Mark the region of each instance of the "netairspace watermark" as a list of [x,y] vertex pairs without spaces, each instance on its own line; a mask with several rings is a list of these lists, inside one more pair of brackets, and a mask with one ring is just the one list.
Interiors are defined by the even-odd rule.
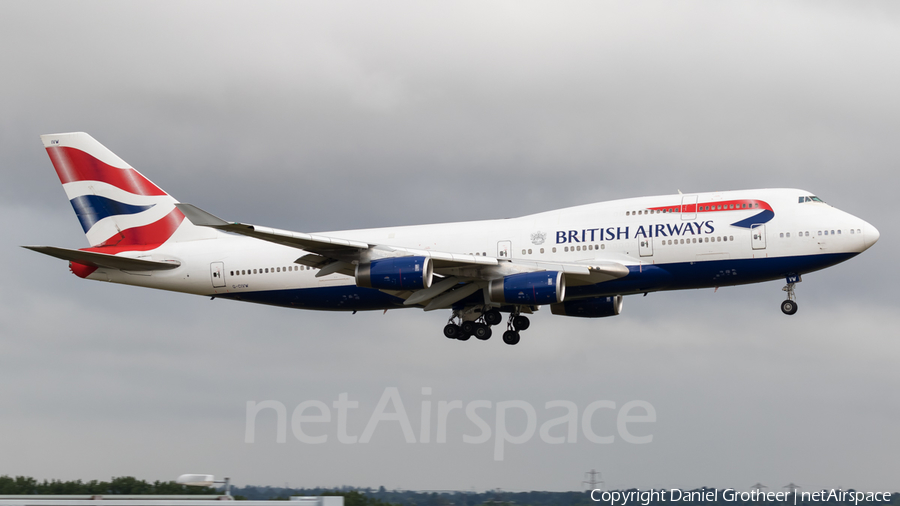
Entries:
[[[578,426],[580,421],[582,435],[587,441],[597,444],[613,444],[617,437],[630,444],[646,444],[653,441],[653,434],[634,435],[631,431],[646,432],[646,427],[630,429],[631,424],[656,423],[656,409],[648,402],[640,400],[629,401],[618,407],[614,401],[606,400],[593,401],[580,409],[574,401],[554,400],[545,403],[543,409],[547,416],[555,416],[545,420],[538,429],[538,411],[528,401],[514,400],[494,402],[487,400],[474,400],[464,404],[462,400],[431,400],[432,388],[422,387],[418,439],[397,387],[386,387],[361,434],[355,435],[348,434],[348,422],[352,410],[359,408],[359,401],[350,399],[348,393],[342,393],[330,404],[317,400],[305,400],[295,407],[290,418],[291,432],[298,441],[307,444],[323,444],[329,441],[330,433],[335,433],[337,441],[342,444],[364,444],[370,442],[380,425],[398,424],[407,443],[431,444],[433,433],[436,444],[447,443],[448,425],[451,420],[458,423],[464,414],[468,432],[462,435],[462,442],[469,444],[484,444],[493,440],[494,460],[503,461],[506,444],[523,444],[531,440],[537,431],[542,442],[549,444],[572,444],[578,441]],[[273,400],[260,401],[247,401],[246,407],[245,443],[254,443],[256,438],[256,420],[261,411],[272,410],[277,414],[276,440],[279,444],[287,441],[288,410],[283,403]],[[615,414],[615,434],[610,426],[596,433],[594,419],[606,409]],[[512,433],[507,421],[511,418],[520,419],[524,415],[525,422],[522,432]],[[324,427],[320,425],[336,423],[336,432]],[[493,413],[493,426],[485,419]],[[472,428],[477,432],[469,435]]]
[[710,489],[685,491],[678,489],[607,491],[596,489],[591,490],[590,497],[594,502],[599,502],[615,506],[641,505],[648,506],[653,503],[664,502],[729,502],[773,502],[793,504],[816,502],[835,502],[858,505],[860,503],[891,502],[892,492],[865,492],[850,490],[834,489],[811,492],[768,492],[757,490],[743,492],[729,488],[724,490]]

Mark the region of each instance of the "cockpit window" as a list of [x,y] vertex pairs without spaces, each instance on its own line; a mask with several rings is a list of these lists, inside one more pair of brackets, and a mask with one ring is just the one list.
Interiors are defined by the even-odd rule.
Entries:
[[814,196],[802,196],[800,197],[799,198],[799,203],[810,202],[817,202],[824,203],[824,201],[818,197]]

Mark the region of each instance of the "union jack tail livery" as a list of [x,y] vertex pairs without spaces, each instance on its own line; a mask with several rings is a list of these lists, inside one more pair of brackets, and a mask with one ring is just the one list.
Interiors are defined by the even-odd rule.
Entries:
[[184,216],[175,206],[176,200],[141,174],[115,154],[85,132],[43,135],[42,140],[65,191],[92,248],[104,248],[105,252],[153,249],[170,239],[184,220]]

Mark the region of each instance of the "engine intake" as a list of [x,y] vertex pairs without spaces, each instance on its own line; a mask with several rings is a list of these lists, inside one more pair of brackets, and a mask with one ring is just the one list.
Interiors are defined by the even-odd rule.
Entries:
[[525,304],[532,305],[551,304],[562,302],[565,297],[565,279],[562,272],[552,271],[535,272],[516,274],[497,279],[491,281],[488,287],[488,292],[490,300],[495,303],[506,304]]
[[613,316],[620,314],[623,306],[623,297],[620,295],[609,297],[602,297],[569,301],[551,305],[551,313],[555,315],[560,315],[574,317],[595,318]]
[[431,259],[427,257],[399,257],[376,260],[370,263],[357,265],[355,273],[356,285],[362,287],[389,290],[416,290],[431,287],[433,275],[433,265]]

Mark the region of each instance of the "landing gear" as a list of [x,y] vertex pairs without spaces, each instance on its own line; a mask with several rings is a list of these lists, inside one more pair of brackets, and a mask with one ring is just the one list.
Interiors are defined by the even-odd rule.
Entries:
[[[444,334],[447,338],[465,341],[473,336],[477,339],[484,341],[490,339],[492,335],[492,326],[501,324],[503,317],[502,313],[496,308],[488,306],[473,306],[465,308],[453,310],[452,314],[444,329]],[[530,306],[514,306],[507,322],[507,328],[502,337],[504,343],[514,345],[520,342],[520,332],[530,328],[530,322],[529,318],[521,314],[522,310],[529,313],[537,309]]]
[[453,323],[448,323],[444,328],[443,332],[446,337],[450,339],[457,339],[461,332],[461,330],[459,326]]
[[509,345],[513,345],[517,344],[520,340],[520,336],[518,332],[513,330],[509,330],[503,333],[503,342]]
[[483,317],[487,325],[491,326],[500,324],[503,318],[499,310],[495,309],[492,309],[484,313]]
[[492,335],[492,330],[490,327],[502,320],[502,316],[498,310],[492,309],[482,313],[482,308],[469,308],[465,310],[454,310],[447,324],[444,328],[444,334],[447,338],[465,341],[474,336],[480,340],[488,340]]
[[781,303],[781,309],[784,314],[788,315],[792,315],[796,313],[798,309],[796,302],[792,300],[786,300]]
[[787,279],[787,285],[781,289],[787,293],[787,299],[781,303],[781,310],[786,315],[792,315],[796,313],[798,309],[795,293],[795,284],[800,281],[800,276],[789,276]]
[[474,335],[477,339],[482,340],[488,340],[492,335],[492,331],[489,325],[485,324],[477,324],[474,331]]
[[520,336],[519,332],[527,329],[530,325],[530,321],[527,317],[520,314],[517,307],[517,312],[511,313],[507,324],[508,330],[503,335],[503,342],[509,345],[514,345],[520,342]]
[[512,318],[512,325],[516,331],[523,331],[528,329],[530,325],[530,320],[526,317],[521,315],[517,315]]

